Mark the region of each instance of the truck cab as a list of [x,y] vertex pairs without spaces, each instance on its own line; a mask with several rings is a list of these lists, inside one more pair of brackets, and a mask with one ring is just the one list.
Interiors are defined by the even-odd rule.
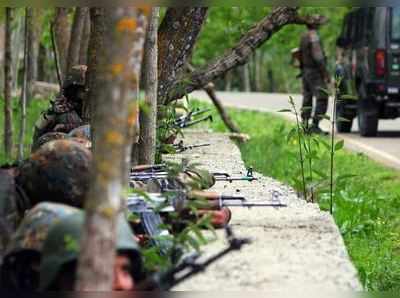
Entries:
[[[344,18],[341,33],[337,40],[337,51],[336,74],[341,79],[339,100],[336,112],[338,118],[337,127],[338,132],[350,132],[354,118],[358,118],[359,129],[361,136],[377,136],[379,119],[394,119],[400,116],[400,7],[366,7],[352,10]],[[340,99],[340,95],[353,95],[358,101]],[[338,117],[347,119],[349,121],[340,121]]]

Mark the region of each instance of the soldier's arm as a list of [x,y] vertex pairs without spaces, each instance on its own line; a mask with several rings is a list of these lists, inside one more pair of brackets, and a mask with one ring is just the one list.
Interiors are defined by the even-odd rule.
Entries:
[[74,110],[70,112],[57,115],[58,116],[56,120],[57,125],[55,126],[54,131],[67,133],[76,128],[84,124],[82,120]]
[[315,61],[319,68],[323,76],[328,76],[328,73],[326,65],[326,60],[319,36],[316,32],[311,32],[310,35],[311,51],[314,62]]

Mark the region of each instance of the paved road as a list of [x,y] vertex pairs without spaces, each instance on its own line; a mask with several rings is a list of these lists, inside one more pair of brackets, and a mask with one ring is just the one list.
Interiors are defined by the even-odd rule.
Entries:
[[[377,137],[373,138],[364,138],[359,136],[358,131],[357,119],[354,120],[352,133],[348,134],[340,134],[339,137],[344,139],[347,148],[357,152],[363,152],[373,159],[386,165],[400,170],[400,119],[392,120],[380,120],[379,125],[379,133]],[[280,110],[289,108],[288,98],[289,94],[284,94],[229,92],[217,92],[217,95],[225,106],[254,110],[272,112],[276,112]],[[191,97],[209,101],[207,94],[202,91],[197,91],[191,94]],[[301,107],[301,96],[297,94],[292,94],[297,106]],[[322,125],[325,130],[328,130],[328,123]],[[285,114],[286,117],[292,118],[290,114]]]

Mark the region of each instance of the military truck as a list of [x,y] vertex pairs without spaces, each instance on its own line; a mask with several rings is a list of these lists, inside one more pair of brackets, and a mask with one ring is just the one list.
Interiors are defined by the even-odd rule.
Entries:
[[362,136],[371,137],[377,135],[379,119],[394,119],[400,116],[400,7],[365,7],[351,10],[344,18],[341,33],[337,40],[337,53],[336,74],[342,78],[340,86],[340,95],[346,94],[354,96],[358,100],[340,100],[337,105],[337,118],[344,118],[349,121],[337,121],[337,130],[342,133],[350,132],[354,118],[358,117],[359,131]]

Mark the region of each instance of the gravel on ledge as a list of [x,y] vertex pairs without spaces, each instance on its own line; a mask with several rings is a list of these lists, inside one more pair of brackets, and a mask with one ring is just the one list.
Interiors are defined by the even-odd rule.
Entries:
[[[228,194],[242,195],[251,200],[271,200],[274,192],[278,195],[280,200],[289,206],[285,208],[232,208],[232,216],[231,225],[235,234],[240,237],[249,237],[254,241],[240,251],[231,253],[208,267],[204,273],[199,274],[176,286],[173,290],[180,291],[213,291],[218,290],[241,291],[278,291],[309,290],[314,291],[325,290],[362,290],[355,268],[351,262],[339,231],[331,215],[320,210],[317,204],[311,204],[299,199],[294,191],[289,187],[271,178],[255,173],[259,180],[251,182],[242,181],[232,182],[219,182],[210,190]],[[198,148],[174,155],[165,155],[164,160],[179,161],[186,158],[195,163],[200,163],[202,167],[214,172],[226,172],[232,174],[245,174],[246,170],[240,151],[227,135],[197,131],[185,133],[185,144],[210,143],[211,146]],[[223,231],[217,231],[218,239],[203,248],[204,257],[214,254],[226,246]]]

